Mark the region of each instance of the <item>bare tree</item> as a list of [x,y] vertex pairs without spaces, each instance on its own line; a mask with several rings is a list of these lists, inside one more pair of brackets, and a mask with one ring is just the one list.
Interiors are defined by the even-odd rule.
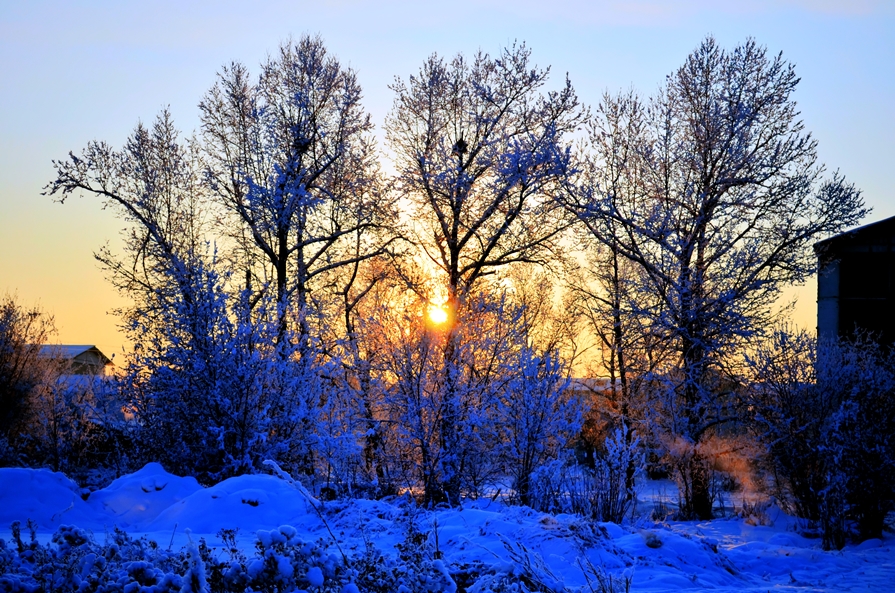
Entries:
[[141,450],[134,454],[158,460],[207,480],[250,470],[265,455],[273,455],[306,469],[315,403],[305,375],[297,376],[294,368],[265,354],[271,350],[264,322],[248,323],[242,301],[227,292],[228,277],[207,240],[205,221],[210,203],[204,165],[194,142],[182,143],[168,111],[163,112],[150,128],[139,124],[121,151],[100,142],[91,142],[81,154],[55,163],[57,178],[46,187],[49,195],[60,195],[60,201],[78,192],[100,196],[125,222],[123,255],[105,249],[96,255],[114,284],[135,302],[125,313],[125,326],[134,344],[120,379],[125,402],[135,415],[134,436]]
[[399,189],[412,205],[418,222],[417,236],[427,255],[445,274],[451,299],[462,298],[475,283],[498,267],[521,261],[544,263],[552,258],[561,231],[569,225],[567,217],[550,197],[570,171],[570,153],[564,137],[578,126],[584,116],[568,79],[561,91],[539,94],[550,72],[530,65],[530,51],[524,46],[505,49],[497,59],[480,52],[470,61],[458,54],[449,64],[434,54],[408,82],[397,80],[391,87],[396,94],[394,108],[386,123],[387,138],[397,160]]
[[[555,257],[560,234],[571,222],[550,195],[560,187],[570,171],[570,154],[565,137],[581,123],[584,113],[568,80],[559,91],[540,94],[550,72],[531,65],[530,52],[524,45],[506,48],[496,59],[479,51],[471,61],[460,55],[448,62],[433,54],[415,77],[396,81],[391,87],[396,95],[394,107],[386,123],[386,135],[398,167],[397,186],[401,195],[411,204],[416,221],[416,239],[426,255],[444,275],[450,311],[454,317],[477,282],[500,267],[517,262],[545,263]],[[466,413],[452,395],[452,370],[457,354],[457,326],[453,326],[444,347],[448,410],[444,413],[441,433],[450,441]],[[459,494],[459,453],[449,441],[444,448],[451,454],[445,462],[445,495],[455,503]]]
[[36,392],[47,385],[48,360],[42,360],[41,346],[46,344],[55,333],[53,318],[38,307],[26,307],[19,304],[15,297],[7,294],[0,301],[0,440],[0,454],[8,464],[16,462],[11,451],[5,451],[7,445],[16,441],[27,425],[28,415]]
[[330,271],[355,264],[383,252],[391,237],[367,233],[395,219],[379,186],[370,118],[361,107],[361,90],[353,70],[344,68],[326,49],[320,37],[305,36],[296,42],[288,41],[263,66],[257,81],[252,80],[246,67],[238,63],[225,67],[200,104],[204,145],[209,161],[208,173],[217,196],[239,225],[235,233],[248,275],[261,275],[261,291],[270,270],[278,306],[279,340],[285,339],[290,316],[299,320],[299,340],[303,343],[308,338],[307,309],[314,280]]
[[[600,348],[598,374],[609,378],[608,387],[602,390],[608,401],[608,407],[594,407],[587,424],[589,428],[601,427],[597,435],[590,431],[587,439],[594,446],[601,448],[615,428],[630,448],[635,441],[635,430],[641,428],[645,410],[644,398],[651,373],[661,365],[667,353],[666,335],[649,320],[661,313],[663,303],[661,296],[653,292],[640,267],[622,254],[619,243],[624,237],[624,228],[613,219],[606,217],[592,220],[578,228],[583,240],[583,264],[570,281],[576,304]],[[644,167],[637,149],[646,132],[643,105],[631,91],[616,98],[606,95],[597,110],[597,117],[588,123],[589,149],[580,162],[577,182],[584,188],[599,188],[617,202],[631,204],[642,201]],[[625,493],[634,496],[635,459],[631,456],[626,471]],[[599,233],[600,241],[592,241],[593,233]],[[607,411],[612,421],[606,423]]]
[[95,255],[116,288],[142,301],[144,316],[154,310],[153,299],[177,295],[189,301],[190,258],[205,252],[205,205],[208,196],[202,181],[202,165],[194,143],[181,141],[170,113],[164,109],[150,128],[139,123],[122,150],[117,151],[104,142],[91,142],[78,156],[71,152],[67,160],[53,162],[58,177],[44,188],[49,196],[57,195],[61,204],[74,192],[97,195],[128,224],[122,232],[125,258],[113,254],[106,246]]
[[[697,445],[721,423],[737,418],[723,396],[725,368],[736,348],[765,326],[782,285],[802,282],[815,271],[810,245],[820,237],[854,225],[867,211],[858,191],[837,173],[824,180],[824,166],[817,164],[816,143],[799,119],[792,95],[798,82],[793,66],[750,40],[728,53],[707,37],[646,107],[640,107],[633,97],[605,100],[601,113],[610,142],[630,155],[620,165],[636,191],[617,192],[615,187],[583,183],[574,207],[593,238],[639,266],[642,295],[660,302],[642,310],[652,326],[669,340],[678,359],[665,376],[669,381],[665,429],[695,448],[685,467],[680,468],[687,485],[684,513],[704,519],[712,515],[708,476]],[[626,108],[627,125],[618,127],[612,121],[621,108]]]

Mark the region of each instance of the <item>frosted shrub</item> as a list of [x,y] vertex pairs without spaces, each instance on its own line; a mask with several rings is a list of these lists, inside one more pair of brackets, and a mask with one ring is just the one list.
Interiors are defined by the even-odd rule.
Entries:
[[541,466],[532,476],[531,507],[544,512],[559,513],[572,512],[600,521],[622,522],[634,502],[633,478],[643,470],[643,458],[639,439],[630,435],[624,427],[616,430],[605,442],[605,452],[595,456],[593,469],[577,463],[573,460],[558,460]]
[[819,343],[811,336],[780,331],[759,348],[750,362],[754,375],[750,404],[752,427],[768,448],[770,466],[778,480],[776,494],[784,507],[821,529],[824,548],[842,548],[851,534],[860,539],[880,537],[887,514],[895,508],[895,438],[895,353],[884,350],[866,337],[852,342]]
[[145,538],[135,539],[116,529],[101,546],[86,531],[72,526],[61,526],[48,544],[39,544],[31,524],[31,541],[23,541],[19,523],[12,524],[12,541],[0,540],[0,591],[71,593],[223,593],[305,591],[316,593],[455,593],[458,589],[446,565],[430,542],[429,534],[421,531],[410,521],[405,541],[397,545],[398,555],[385,555],[368,543],[363,553],[349,557],[331,553],[323,541],[308,542],[297,537],[297,531],[290,526],[258,531],[255,554],[248,558],[235,545],[236,531],[222,531],[219,535],[225,545],[223,555],[200,539],[177,551],[165,550]]
[[216,259],[203,268],[201,259],[196,255],[195,274],[189,277],[190,299],[181,298],[159,313],[167,332],[152,332],[156,318],[134,317],[129,330],[141,346],[128,356],[124,376],[119,379],[121,394],[135,418],[128,424],[138,458],[160,461],[169,471],[194,476],[202,483],[211,483],[257,470],[263,458],[275,458],[292,470],[309,473],[312,461],[317,410],[315,402],[320,401],[319,369],[314,365],[293,363],[296,346],[270,344],[266,338],[274,333],[272,303],[259,302],[253,311],[257,318],[248,319],[245,300],[224,293],[227,276],[215,271]]
[[895,402],[895,352],[882,352],[873,344],[841,347],[848,358],[845,368],[846,380],[835,384],[823,383],[827,388],[838,387],[846,391],[837,410],[827,422],[825,441],[822,448],[830,475],[824,496],[827,509],[833,504],[828,498],[841,498],[844,511],[849,521],[853,522],[855,535],[860,539],[880,538],[887,515],[895,509]]
[[185,564],[184,553],[172,553],[161,550],[154,544],[143,539],[134,540],[116,529],[104,546],[97,545],[87,532],[72,526],[61,526],[48,545],[38,544],[32,524],[30,543],[22,541],[19,523],[12,525],[12,546],[0,539],[0,555],[4,575],[0,577],[0,591],[51,591],[55,593],[90,591],[97,593],[115,593],[127,591],[150,591],[154,593],[178,593],[182,586],[182,576],[178,573]]
[[564,377],[565,371],[556,352],[539,354],[529,348],[523,348],[508,373],[512,378],[504,396],[497,398],[497,421],[501,427],[502,439],[500,455],[513,482],[513,488],[520,504],[532,504],[531,487],[532,475],[538,466],[558,458],[573,434],[577,433],[581,425],[581,415],[580,404],[565,393],[569,383]]
[[571,482],[575,479],[572,475],[582,470],[573,460],[565,459],[557,459],[541,466],[534,471],[531,477],[530,496],[530,507],[543,512],[554,513],[571,512],[569,489]]
[[343,582],[343,577],[346,569],[341,559],[327,551],[322,542],[306,542],[297,537],[297,531],[290,526],[282,526],[275,530],[267,531],[261,530],[257,532],[256,551],[255,557],[246,561],[244,565],[229,565],[227,574],[220,580],[226,591],[237,591],[245,580],[254,590],[287,591],[295,588],[304,589],[315,588],[316,591],[339,591],[336,585]]
[[783,330],[776,332],[765,342],[760,345],[748,361],[753,377],[746,401],[750,426],[767,449],[767,467],[775,477],[773,493],[785,510],[816,524],[820,516],[820,501],[819,494],[824,487],[824,472],[819,448],[823,435],[823,419],[833,412],[834,403],[815,388],[816,352],[816,338],[806,333],[791,334]]
[[333,496],[346,494],[353,497],[361,497],[365,494],[375,494],[376,490],[371,484],[373,478],[365,470],[363,445],[368,425],[363,415],[362,393],[346,384],[337,384],[336,388],[325,389],[317,427],[317,449],[319,454],[317,475],[324,484],[323,488]]
[[623,427],[614,431],[605,441],[605,454],[596,456],[593,473],[595,486],[590,495],[591,516],[602,521],[620,523],[631,508],[635,499],[634,484],[634,476],[642,472],[644,464],[643,456],[639,449],[640,441],[636,436],[629,434],[627,427]]

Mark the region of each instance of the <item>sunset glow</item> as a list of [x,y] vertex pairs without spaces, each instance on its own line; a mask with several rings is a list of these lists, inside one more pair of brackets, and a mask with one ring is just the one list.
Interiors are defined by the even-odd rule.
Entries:
[[445,307],[442,305],[430,304],[428,311],[428,317],[431,322],[436,325],[440,325],[446,323],[448,319],[448,313]]
[[84,589],[381,592],[637,591],[882,590],[895,581],[895,150],[895,0],[612,0],[427,2],[338,0],[91,2],[0,2],[0,253],[0,539],[3,591]]
[[[740,3],[706,2],[663,3],[652,0],[632,4],[621,2],[567,3],[546,13],[535,3],[460,3],[479,18],[464,18],[462,9],[449,16],[435,2],[407,10],[406,3],[316,3],[275,1],[250,11],[203,2],[207,10],[165,0],[150,11],[138,4],[123,4],[112,11],[102,2],[79,5],[52,0],[48,3],[5,3],[0,12],[0,62],[12,93],[6,93],[1,125],[6,153],[0,163],[0,295],[9,292],[54,314],[60,343],[97,344],[104,353],[120,353],[126,342],[119,318],[109,312],[128,307],[129,301],[108,282],[92,255],[109,240],[115,252],[122,223],[111,210],[101,210],[95,200],[69,200],[63,207],[39,193],[51,176],[50,161],[78,151],[93,138],[119,146],[138,121],[151,121],[161,106],[169,105],[179,129],[200,129],[197,104],[221,66],[236,60],[254,69],[279,41],[306,31],[320,34],[333,54],[353,67],[363,91],[363,104],[379,126],[395,100],[387,83],[397,76],[409,75],[436,49],[441,55],[499,51],[501,43],[515,39],[530,45],[534,62],[568,75],[582,103],[594,104],[605,90],[632,89],[650,93],[708,31],[728,48],[750,36],[797,64],[801,80],[797,97],[805,124],[821,141],[820,160],[840,169],[862,192],[874,210],[867,223],[895,215],[887,142],[895,127],[891,110],[895,89],[891,76],[882,76],[895,54],[892,3],[807,1]],[[786,287],[781,305],[798,298],[793,320],[800,327],[816,326],[816,285]],[[829,88],[852,88],[850,93],[828,93]],[[92,30],[91,43],[84,44],[82,31]],[[214,14],[214,28],[202,25]]]

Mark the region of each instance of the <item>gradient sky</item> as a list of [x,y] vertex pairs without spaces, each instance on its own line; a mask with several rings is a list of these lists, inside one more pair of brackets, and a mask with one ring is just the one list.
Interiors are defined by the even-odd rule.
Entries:
[[[708,33],[729,49],[750,37],[795,64],[802,81],[795,95],[806,127],[818,141],[821,161],[859,186],[873,211],[866,223],[895,215],[895,147],[895,0],[659,1],[575,1],[556,0],[405,2],[339,0],[263,2],[55,2],[0,0],[0,295],[13,292],[23,304],[37,304],[55,315],[61,343],[98,345],[107,354],[120,351],[124,341],[111,310],[125,303],[104,279],[91,254],[108,241],[114,248],[121,225],[94,197],[72,198],[62,206],[41,195],[41,188],[53,178],[52,161],[99,139],[119,147],[138,121],[151,122],[160,109],[169,105],[179,127],[188,134],[198,126],[198,102],[223,64],[237,60],[253,69],[287,37],[320,33],[330,51],[356,70],[364,90],[366,107],[379,127],[393,102],[387,86],[395,76],[408,77],[432,51],[446,56],[481,49],[493,54],[516,39],[528,43],[536,63],[553,67],[551,83],[558,85],[567,71],[583,103],[596,104],[603,92],[632,88],[649,96]],[[814,327],[814,284],[787,293],[800,299],[793,321],[804,327]]]

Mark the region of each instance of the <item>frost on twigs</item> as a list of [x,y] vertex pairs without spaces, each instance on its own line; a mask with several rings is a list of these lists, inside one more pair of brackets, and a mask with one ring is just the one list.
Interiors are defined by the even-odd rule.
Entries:
[[[370,545],[363,553],[346,558],[330,553],[322,542],[308,542],[298,537],[295,529],[289,526],[257,533],[254,554],[250,557],[232,549],[226,554],[220,554],[202,538],[177,551],[165,550],[145,538],[135,539],[116,529],[103,544],[97,544],[89,533],[75,527],[63,526],[53,536],[51,543],[41,544],[33,536],[30,542],[21,541],[19,525],[13,525],[13,546],[0,539],[0,591],[44,591],[56,593],[115,593],[135,591],[150,593],[242,593],[246,591],[309,591],[315,593],[456,593],[457,586],[445,561],[432,559],[427,553],[410,553],[409,548],[395,556],[384,555]],[[234,545],[234,532],[221,532],[224,547]]]
[[315,509],[320,507],[321,505],[320,501],[311,494],[304,485],[297,481],[288,473],[279,466],[275,461],[269,459],[264,461],[262,465],[269,468],[272,472],[291,486],[300,492]]

